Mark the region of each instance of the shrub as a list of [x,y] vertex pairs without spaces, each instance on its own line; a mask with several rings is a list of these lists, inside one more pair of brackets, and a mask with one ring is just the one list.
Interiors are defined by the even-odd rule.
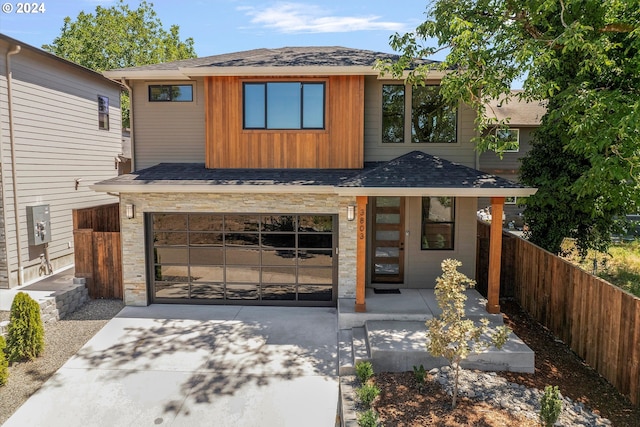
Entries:
[[5,342],[4,337],[0,335],[0,386],[5,385],[8,381],[9,374],[8,365],[8,361],[6,360],[5,351],[4,351],[6,346]]
[[365,384],[374,374],[373,369],[371,362],[365,362],[361,361],[356,364],[356,375],[359,380],[361,384]]
[[544,394],[541,399],[541,407],[539,416],[542,424],[546,427],[552,427],[556,422],[562,410],[562,399],[560,398],[559,391],[557,386],[545,386]]
[[416,382],[420,388],[422,386],[425,384],[426,374],[426,370],[423,365],[418,366],[420,367],[414,365],[413,368],[414,375]]
[[31,298],[27,293],[19,292],[15,297],[11,307],[6,346],[7,359],[11,362],[21,361],[25,359],[32,360],[41,355],[44,349],[44,329],[40,314],[40,308],[37,302]]
[[374,385],[366,384],[356,390],[358,398],[362,404],[368,408],[371,407],[372,402],[380,393],[379,388]]
[[357,417],[358,426],[363,427],[376,427],[378,424],[378,415],[373,409],[369,409],[361,414]]

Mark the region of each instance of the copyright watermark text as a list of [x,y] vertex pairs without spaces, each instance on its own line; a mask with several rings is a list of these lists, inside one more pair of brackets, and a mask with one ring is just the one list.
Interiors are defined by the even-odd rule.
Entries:
[[37,3],[39,2],[19,2],[15,3],[5,2],[0,7],[3,13],[8,14],[14,13],[17,14],[42,14],[46,12],[45,2]]

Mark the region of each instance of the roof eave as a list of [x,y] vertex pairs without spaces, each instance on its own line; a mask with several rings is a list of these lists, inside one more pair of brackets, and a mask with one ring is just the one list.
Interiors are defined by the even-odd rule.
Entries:
[[274,193],[283,194],[296,193],[335,194],[335,187],[324,185],[273,185],[269,184],[259,185],[246,184],[238,185],[222,185],[201,183],[177,184],[140,183],[140,184],[97,183],[88,187],[95,192],[114,193],[216,193],[220,194],[243,193]]
[[394,196],[415,197],[428,196],[473,197],[527,197],[537,193],[537,188],[471,188],[429,187],[371,187],[367,188],[359,187],[336,187],[336,193],[340,196]]

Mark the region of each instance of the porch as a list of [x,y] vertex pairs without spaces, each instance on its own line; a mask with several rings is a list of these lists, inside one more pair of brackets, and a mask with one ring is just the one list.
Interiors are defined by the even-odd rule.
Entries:
[[[352,374],[355,370],[355,364],[360,361],[371,361],[375,370],[396,372],[411,371],[414,366],[423,365],[427,370],[448,364],[445,359],[432,357],[426,350],[426,330],[425,321],[441,313],[437,303],[433,289],[399,289],[399,293],[375,293],[374,288],[366,288],[366,312],[357,312],[354,298],[342,298],[338,300],[339,350],[339,370],[341,375]],[[522,340],[512,333],[506,345],[500,350],[493,348],[481,354],[471,356],[461,365],[466,368],[490,371],[534,372],[534,353]],[[486,309],[487,301],[475,289],[467,290],[466,316],[474,321],[484,317],[490,320],[489,329],[503,325],[502,314],[489,314]]]

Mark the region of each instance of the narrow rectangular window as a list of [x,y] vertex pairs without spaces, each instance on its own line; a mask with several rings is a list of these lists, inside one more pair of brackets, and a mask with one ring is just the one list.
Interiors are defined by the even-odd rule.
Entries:
[[243,123],[245,129],[276,129],[280,130],[299,129],[325,129],[325,84],[309,82],[266,82],[262,83],[243,83]]
[[98,119],[99,129],[104,130],[109,130],[109,98],[105,96],[98,95]]
[[417,86],[412,88],[412,96],[411,135],[413,143],[455,143],[457,139],[457,119],[456,108],[447,103],[440,93],[440,86]]
[[149,102],[193,102],[193,85],[149,85]]
[[405,104],[405,90],[404,85],[383,85],[382,90],[382,143],[404,143]]
[[455,211],[454,213],[455,202],[455,198],[451,197],[422,197],[422,215],[421,246],[421,250],[454,250]]

